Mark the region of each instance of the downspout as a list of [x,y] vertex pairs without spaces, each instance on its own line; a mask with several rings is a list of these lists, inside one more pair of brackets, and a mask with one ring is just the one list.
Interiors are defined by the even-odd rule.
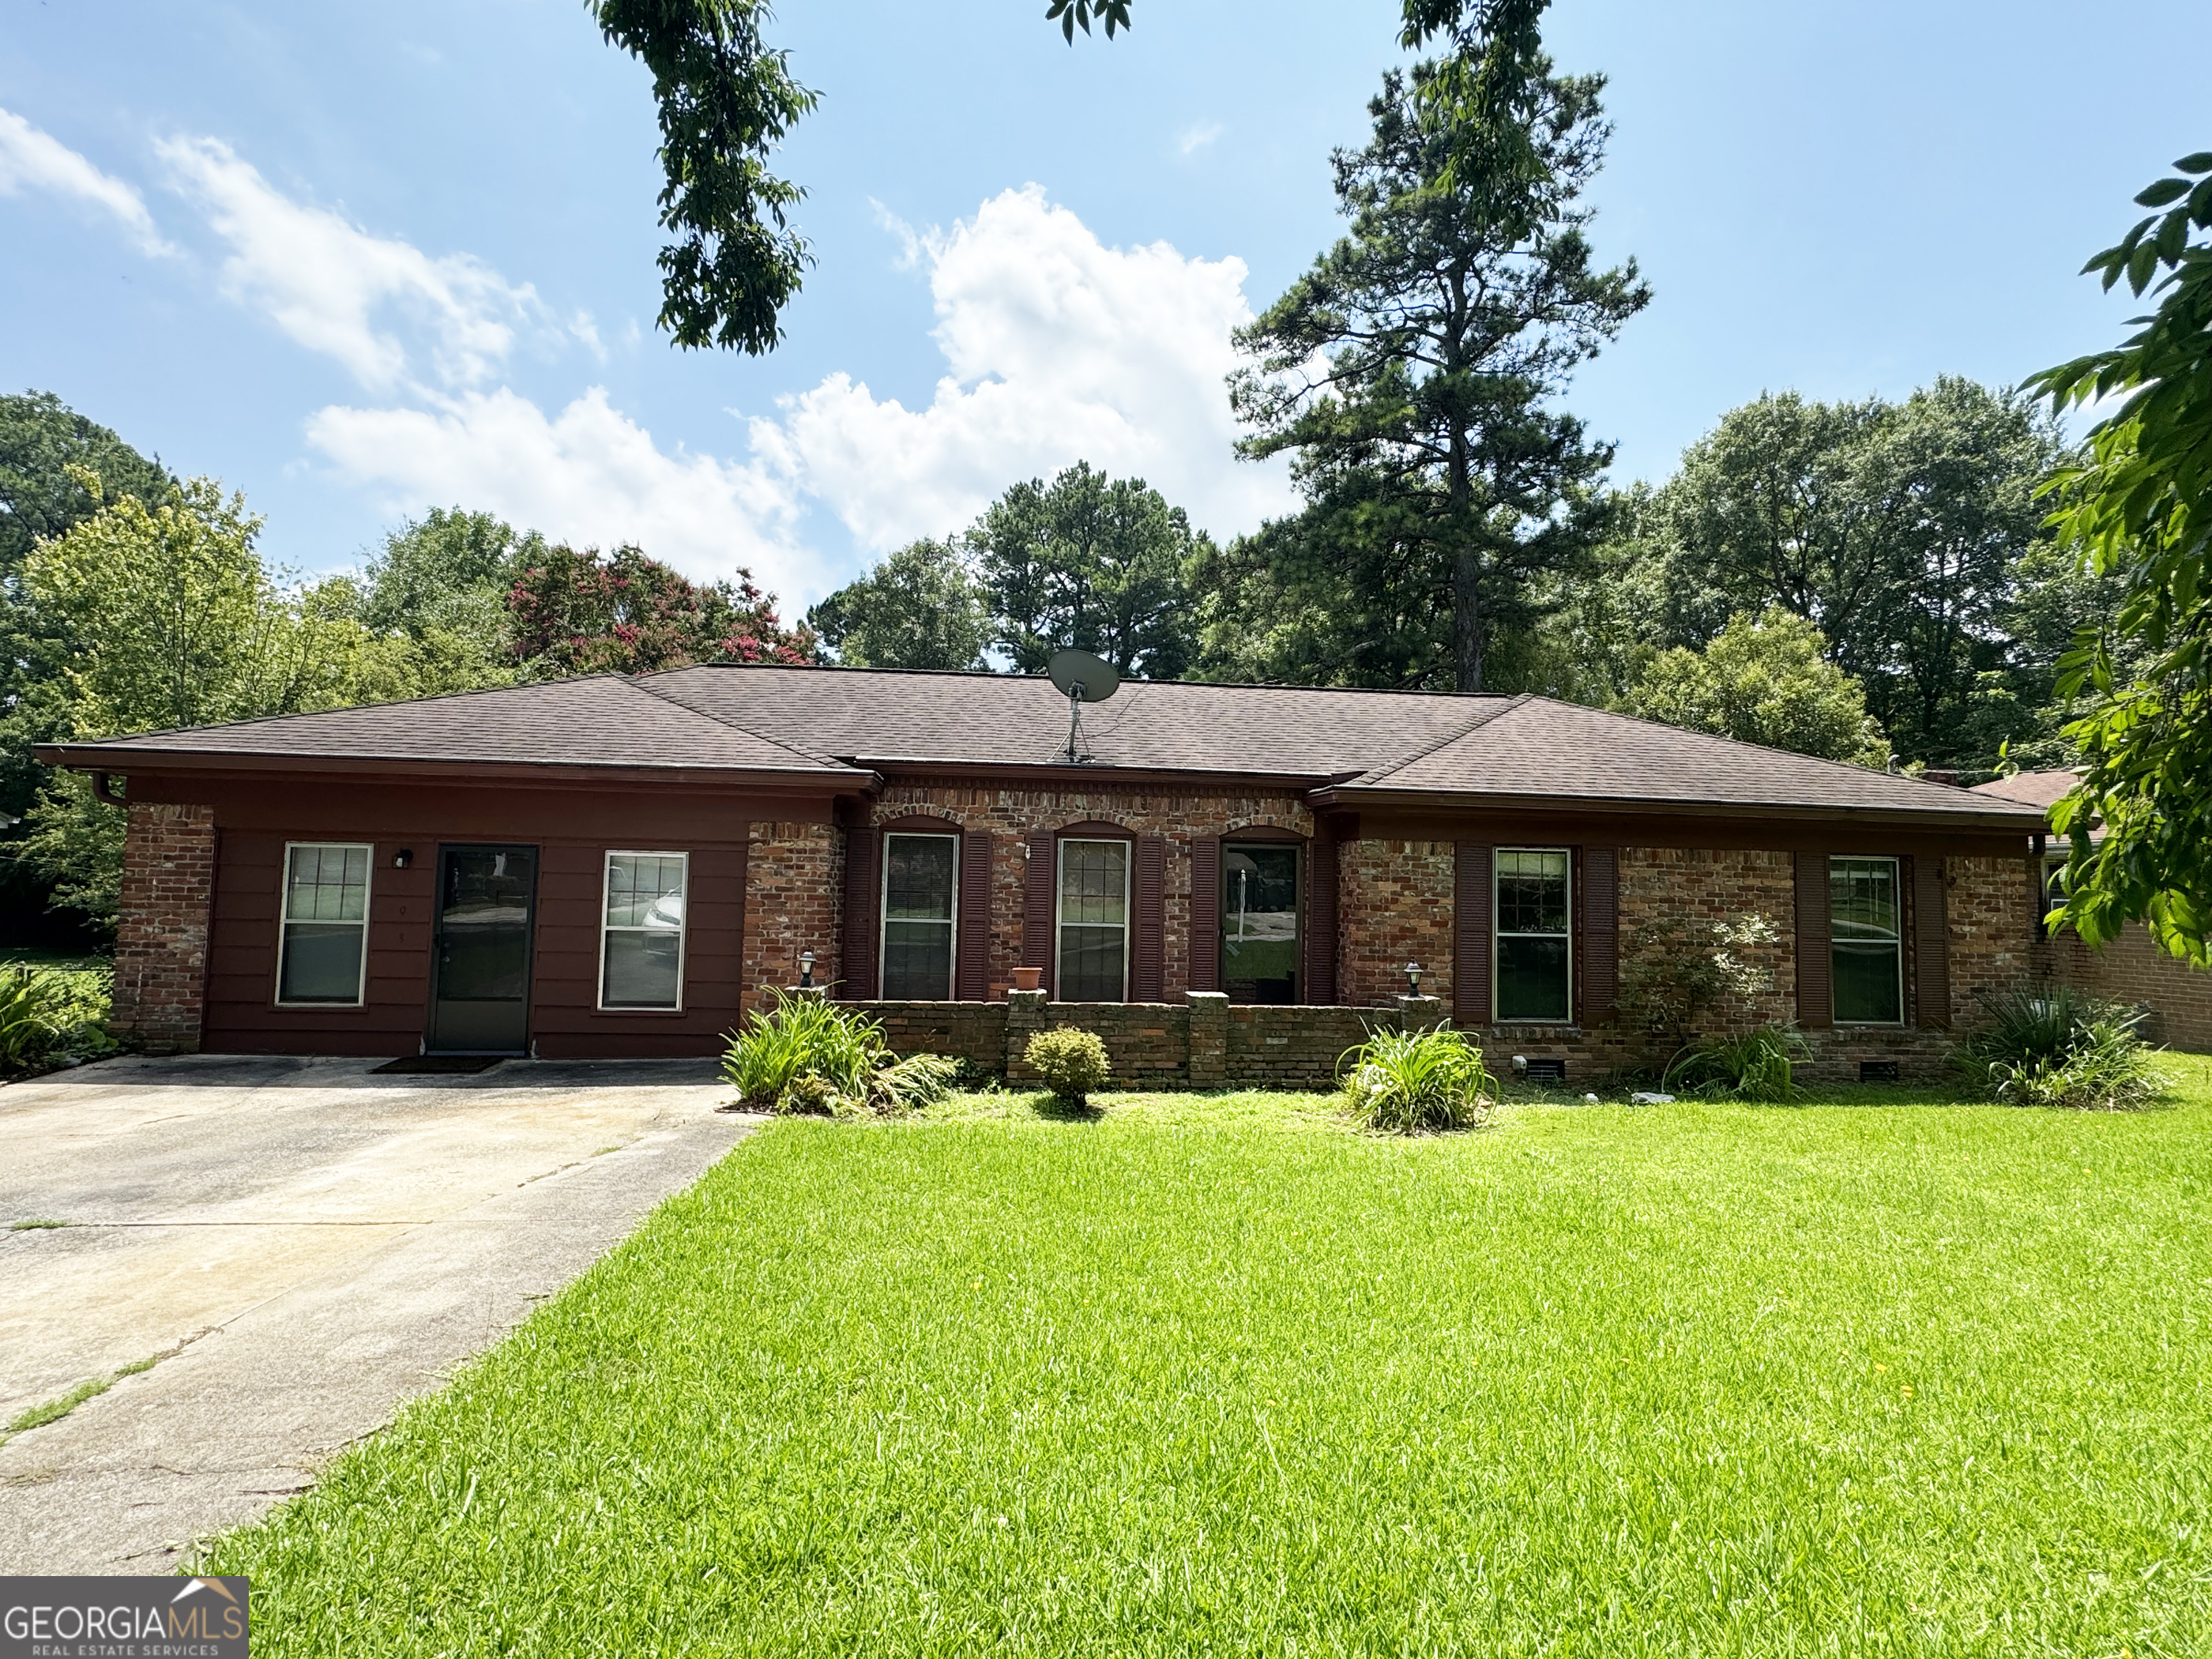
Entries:
[[120,808],[128,807],[127,799],[114,793],[111,785],[112,774],[104,770],[93,770],[88,774],[95,797],[103,803]]

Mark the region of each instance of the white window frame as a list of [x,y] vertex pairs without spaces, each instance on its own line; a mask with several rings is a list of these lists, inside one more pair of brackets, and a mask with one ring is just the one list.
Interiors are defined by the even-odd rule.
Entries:
[[[876,980],[878,994],[888,996],[885,976],[888,942],[888,897],[890,840],[902,838],[932,839],[951,842],[953,849],[951,908],[947,923],[947,1000],[958,1000],[958,933],[960,915],[962,834],[956,830],[884,830],[882,837],[878,902],[878,945]],[[899,918],[905,922],[916,918]]]
[[[1558,847],[1500,847],[1493,849],[1491,903],[1492,1024],[1549,1027],[1572,1026],[1574,1021],[1576,963],[1574,918],[1574,860],[1572,848]],[[1565,945],[1567,969],[1565,1011],[1559,1018],[1517,1017],[1508,1020],[1498,1012],[1499,974],[1499,945],[1504,938],[1562,938]],[[1498,896],[1504,854],[1522,853],[1556,854],[1564,857],[1565,867],[1565,927],[1562,934],[1515,933],[1508,935],[1498,924],[1501,915]]]
[[[1064,965],[1066,924],[1063,920],[1066,848],[1076,845],[1115,845],[1123,848],[1123,920],[1120,925],[1123,937],[1121,994],[1113,1006],[1127,1004],[1132,969],[1134,841],[1122,836],[1085,836],[1058,837],[1055,843],[1054,954],[1054,975],[1053,997],[1064,1001],[1065,981]],[[1104,926],[1109,924],[1078,923],[1081,926]]]
[[1832,854],[1828,861],[1832,895],[1835,866],[1840,863],[1883,863],[1890,867],[1897,921],[1895,933],[1898,1018],[1893,1020],[1845,1020],[1835,1015],[1835,936],[1831,896],[1831,918],[1828,933],[1831,1021],[1834,1025],[1850,1029],[1901,1030],[1909,1025],[1905,972],[1905,902],[1901,860],[1894,855],[1865,854]]
[[[689,931],[693,894],[690,876],[690,854],[684,850],[608,848],[604,854],[598,967],[596,972],[595,1006],[598,1012],[618,1015],[664,1016],[685,1012],[684,999],[687,978]],[[607,919],[611,888],[611,866],[615,858],[676,858],[683,863],[684,923],[679,929],[676,1000],[672,1007],[647,1007],[632,1005],[610,1005],[605,1002],[605,972],[608,937],[613,932],[641,933],[665,931],[633,925],[613,925]]]
[[[364,1006],[369,927],[372,921],[375,854],[374,844],[331,842],[286,842],[280,873],[280,910],[273,1006],[281,1008],[311,1009],[334,1009]],[[362,917],[360,923],[362,939],[356,997],[349,1002],[319,1000],[287,1000],[283,997],[286,952],[289,947],[289,907],[293,851],[307,848],[318,850],[362,850],[366,855]]]

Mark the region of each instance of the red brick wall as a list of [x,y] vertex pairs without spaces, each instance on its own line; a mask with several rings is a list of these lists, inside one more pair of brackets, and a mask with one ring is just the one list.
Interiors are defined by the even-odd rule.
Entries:
[[749,826],[741,1005],[748,1012],[767,1005],[771,988],[797,986],[802,971],[798,957],[806,949],[815,952],[814,981],[823,986],[836,983],[841,975],[839,945],[843,872],[843,834],[828,824],[756,821]]
[[153,1053],[197,1052],[200,1046],[216,854],[214,812],[210,806],[139,803],[129,807],[116,945],[112,1029]]
[[2093,950],[2070,932],[2039,943],[2036,950],[2051,978],[2112,1001],[2148,1006],[2153,1012],[2142,1030],[2149,1039],[2176,1048],[2212,1052],[2212,975],[2166,953],[2141,924],[2131,924],[2101,950]]
[[872,805],[872,824],[919,814],[944,818],[968,830],[986,830],[993,836],[988,983],[994,988],[1012,984],[1012,970],[1021,960],[1028,836],[1080,822],[1108,822],[1125,827],[1134,836],[1165,838],[1163,996],[1179,1003],[1188,987],[1191,908],[1190,840],[1265,826],[1311,836],[1314,827],[1311,812],[1288,793],[1176,793],[1134,786],[1100,786],[1028,791],[962,784],[895,781]]
[[1407,990],[1404,966],[1418,961],[1424,969],[1419,989],[1450,1005],[1453,981],[1455,844],[1449,842],[1377,840],[1352,842],[1340,848],[1340,997],[1346,1006],[1390,1005]]

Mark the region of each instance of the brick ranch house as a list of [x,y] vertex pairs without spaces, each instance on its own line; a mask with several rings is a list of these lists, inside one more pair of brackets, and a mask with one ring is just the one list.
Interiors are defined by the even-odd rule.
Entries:
[[[2143,1029],[2151,1038],[2176,1048],[2212,1051],[2212,975],[2166,952],[2141,923],[2130,924],[2100,949],[2092,950],[2069,930],[2051,937],[2039,921],[2034,961],[2037,981],[2069,984],[2105,1000],[2143,1006],[2151,1012]],[[2023,772],[1976,787],[1974,793],[2029,805],[2046,812],[2072,789],[2077,775],[2069,769]],[[2037,846],[2046,896],[2043,911],[2060,902],[2052,884],[2066,860],[2066,844],[2038,837]]]
[[[1066,760],[1066,705],[1046,680],[1013,677],[715,665],[633,678],[608,676],[41,749],[130,811],[116,966],[116,1024],[153,1050],[386,1055],[443,1051],[606,1057],[710,1054],[742,1013],[803,975],[882,1014],[897,1045],[962,1053],[1018,1078],[1024,1032],[1067,1022],[1100,1030],[1124,1079],[1156,1081],[1322,1080],[1366,1023],[1395,1018],[1414,963],[1427,1014],[1476,1031],[1498,1066],[1515,1054],[1591,1077],[1635,1054],[1613,1012],[1623,938],[1648,921],[1766,915],[1780,929],[1759,1015],[1805,1027],[1824,1076],[1855,1076],[1864,1061],[1931,1069],[1979,995],[2035,972],[2040,806],[1759,748],[1545,699],[1135,682],[1085,713],[1085,752]],[[1018,968],[1037,970],[1042,990],[1008,994]]]

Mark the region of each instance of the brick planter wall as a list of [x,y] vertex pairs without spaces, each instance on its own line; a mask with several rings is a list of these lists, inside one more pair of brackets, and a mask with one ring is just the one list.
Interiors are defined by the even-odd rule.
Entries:
[[213,809],[201,805],[133,803],[128,811],[116,945],[112,1030],[154,1054],[198,1052],[201,1043],[206,965],[216,863],[216,837]]

